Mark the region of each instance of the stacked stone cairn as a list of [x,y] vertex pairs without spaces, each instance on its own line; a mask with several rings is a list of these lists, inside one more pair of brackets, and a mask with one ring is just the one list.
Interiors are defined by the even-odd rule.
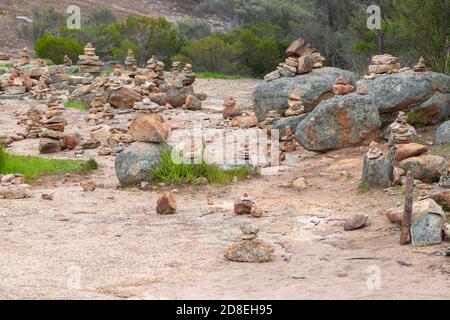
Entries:
[[280,63],[276,70],[265,77],[265,81],[271,81],[283,77],[293,77],[299,74],[304,74],[312,72],[314,68],[322,68],[325,58],[315,49],[310,46],[303,38],[299,38],[292,43],[288,48],[286,52],[288,56],[284,63]]
[[131,72],[135,72],[137,69],[138,68],[137,63],[135,58],[134,53],[131,49],[128,49],[127,57],[126,58],[124,63],[125,65],[126,70]]
[[333,93],[336,95],[345,95],[350,93],[354,91],[355,89],[355,87],[351,84],[349,79],[345,77],[341,76],[342,77],[337,78],[334,86],[333,87]]
[[414,67],[414,71],[417,72],[426,72],[428,69],[424,57],[421,57],[419,60],[418,65],[417,63]]
[[41,111],[37,108],[36,107],[32,107],[27,111],[26,120],[25,118],[26,124],[26,138],[31,139],[35,139],[39,137],[40,132],[42,128],[43,115]]
[[26,46],[23,50],[21,58],[19,65],[22,66],[24,66],[30,64],[30,56],[29,51],[27,47]]
[[242,234],[241,240],[233,244],[226,249],[224,256],[229,260],[237,262],[258,263],[268,262],[271,261],[275,252],[274,247],[270,244],[269,244],[257,239],[259,231],[258,225],[248,222],[244,222],[246,223],[242,223],[240,227]]
[[172,63],[172,75],[176,76],[177,75],[180,73],[180,68],[181,62],[177,61],[176,61]]
[[122,76],[122,66],[119,64],[115,64],[113,70],[113,76],[118,77]]
[[8,78],[1,83],[1,87],[5,94],[10,95],[22,95],[31,90],[33,84],[32,80],[28,77],[22,75],[21,77],[18,72],[19,71],[13,70]]
[[5,62],[11,61],[10,60],[11,58],[9,54],[2,52],[0,52],[0,61]]
[[389,136],[388,141],[389,141],[389,145],[404,144],[415,142],[417,135],[416,130],[412,126],[407,123],[406,118],[404,112],[400,111],[399,115],[395,121],[388,128],[388,132]]
[[78,63],[80,72],[84,73],[88,73],[96,75],[100,74],[103,66],[103,64],[100,60],[100,59],[96,54],[96,50],[92,45],[91,43],[88,43],[84,49],[84,55],[80,55]]
[[47,119],[50,119],[57,116],[60,116],[65,109],[64,105],[60,103],[59,99],[55,96],[52,96],[48,101],[47,106],[47,110],[45,114]]
[[65,149],[64,129],[67,124],[66,120],[60,116],[55,116],[43,122],[43,128],[39,135],[41,139],[39,145],[39,152],[43,154],[54,153],[58,152]]
[[296,95],[290,93],[289,98],[288,105],[289,107],[285,114],[286,117],[297,116],[301,114],[305,113],[305,108],[300,97]]
[[237,101],[233,98],[235,97],[231,97],[224,101],[223,108],[223,113],[222,111],[223,117],[224,119],[228,119],[237,117],[242,115],[242,111],[240,109],[237,105]]
[[364,77],[364,78],[369,80],[374,79],[378,77],[383,74],[389,74],[396,73],[400,71],[401,67],[399,60],[400,59],[389,54],[385,54],[383,55],[376,55],[372,57],[371,62],[372,63],[369,67],[369,75]]
[[64,60],[63,62],[64,66],[68,67],[72,66],[73,62],[67,55],[64,56]]

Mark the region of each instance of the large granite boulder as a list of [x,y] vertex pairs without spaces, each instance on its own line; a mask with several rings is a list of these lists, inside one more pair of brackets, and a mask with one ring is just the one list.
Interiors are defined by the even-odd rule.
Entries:
[[116,159],[115,164],[115,173],[121,185],[128,186],[137,185],[144,181],[148,181],[151,169],[156,167],[160,162],[160,158],[164,147],[160,144],[141,142],[135,142],[123,151],[120,154]]
[[259,122],[264,121],[267,112],[271,110],[277,110],[282,116],[288,108],[288,98],[289,94],[295,94],[301,98],[306,112],[312,111],[321,101],[334,97],[332,89],[336,79],[342,76],[348,78],[352,84],[358,79],[355,74],[351,72],[335,68],[326,67],[324,68],[315,69],[310,73],[293,77],[285,78],[281,78],[268,82],[264,82],[257,86],[253,95],[256,115]]
[[435,142],[438,144],[450,144],[450,120],[448,121],[447,121],[440,126],[436,132],[435,138]]
[[419,112],[423,114],[427,123],[432,124],[436,123],[446,117],[449,113],[450,76],[430,72],[422,73],[418,73],[411,71],[396,73],[388,75],[383,75],[373,80],[362,80],[358,81],[357,86],[365,85],[368,89],[368,94],[372,97],[374,104],[378,106],[384,128],[397,117],[399,111],[412,112]]
[[340,148],[359,145],[365,142],[369,142],[375,140],[379,135],[379,129],[381,124],[377,106],[372,103],[370,97],[353,94],[340,96],[324,101],[299,124],[295,134],[297,141],[309,150],[322,152]]

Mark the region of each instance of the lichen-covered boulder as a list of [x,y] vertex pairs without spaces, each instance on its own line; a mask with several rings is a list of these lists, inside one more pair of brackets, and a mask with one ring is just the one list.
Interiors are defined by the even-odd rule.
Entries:
[[450,76],[431,72],[419,73],[410,71],[383,75],[373,80],[362,80],[358,81],[357,86],[365,85],[368,89],[368,93],[373,99],[374,104],[378,106],[382,121],[383,127],[392,122],[401,110],[408,112],[414,108],[424,114],[430,122],[439,121],[434,119],[445,117],[445,105],[448,109],[448,95],[450,92]]
[[356,94],[343,95],[324,101],[299,124],[296,130],[295,134],[297,141],[309,150],[322,152],[351,146],[355,146],[375,140],[379,135],[379,129],[381,124],[377,106],[374,105],[369,97]]
[[447,121],[441,125],[436,132],[435,138],[435,142],[438,144],[450,144],[450,121]]
[[126,186],[137,185],[144,181],[148,181],[151,169],[156,167],[160,162],[161,154],[163,150],[163,146],[160,144],[140,142],[135,142],[120,153],[115,162],[115,173],[121,185]]
[[349,79],[351,83],[355,83],[357,76],[352,72],[335,68],[326,67],[324,68],[315,69],[310,73],[293,77],[276,79],[272,81],[259,84],[256,88],[253,95],[256,116],[259,122],[264,121],[267,112],[271,110],[277,110],[282,116],[288,109],[289,94],[293,94],[299,96],[302,100],[306,113],[312,110],[322,101],[334,97],[332,90],[337,78],[341,77],[345,77]]
[[450,116],[450,94],[445,94],[437,92],[427,100],[419,105],[415,106],[410,109],[410,113],[413,113],[419,115],[423,122],[423,124],[430,125],[434,125],[438,123],[449,116]]
[[441,176],[446,175],[448,172],[447,163],[446,159],[440,156],[434,155],[426,154],[416,157],[412,157],[404,160],[400,162],[399,166],[407,171],[410,170],[414,173],[414,178],[426,183],[431,183],[439,180]]

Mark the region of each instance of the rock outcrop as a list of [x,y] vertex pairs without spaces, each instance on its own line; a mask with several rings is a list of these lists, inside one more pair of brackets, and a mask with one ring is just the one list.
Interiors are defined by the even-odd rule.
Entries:
[[349,79],[353,84],[356,80],[356,75],[352,72],[334,68],[326,67],[324,68],[314,69],[311,73],[287,78],[282,78],[269,82],[264,82],[257,86],[254,93],[254,103],[256,116],[259,122],[264,121],[267,113],[272,110],[277,111],[283,116],[289,108],[289,95],[294,94],[300,98],[305,108],[305,112],[310,112],[322,101],[333,97],[333,87],[336,81],[340,76]]
[[371,99],[364,96],[353,94],[340,96],[324,101],[299,124],[296,130],[296,138],[299,143],[309,150],[322,152],[340,148],[359,145],[365,142],[367,143],[376,139],[379,135],[380,121],[377,106],[372,103]]

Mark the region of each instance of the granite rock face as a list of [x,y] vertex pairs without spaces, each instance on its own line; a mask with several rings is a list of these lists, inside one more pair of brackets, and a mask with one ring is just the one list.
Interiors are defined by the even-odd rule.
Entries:
[[355,146],[375,140],[379,135],[379,129],[381,124],[377,106],[374,105],[369,97],[353,94],[340,96],[324,101],[299,124],[296,130],[296,140],[309,150],[322,152],[351,146]]
[[440,126],[436,132],[435,138],[435,142],[438,144],[450,144],[450,120],[448,121],[447,121]]
[[300,97],[305,107],[305,112],[310,112],[322,101],[330,98],[334,96],[332,91],[336,80],[340,77],[345,77],[352,80],[350,81],[355,83],[357,76],[352,72],[334,68],[325,67],[325,68],[314,69],[312,72],[306,74],[293,77],[275,79],[273,81],[262,83],[255,88],[254,97],[255,112],[259,122],[263,122],[268,111],[273,110],[278,111],[282,116],[289,108],[288,102],[290,93]]

